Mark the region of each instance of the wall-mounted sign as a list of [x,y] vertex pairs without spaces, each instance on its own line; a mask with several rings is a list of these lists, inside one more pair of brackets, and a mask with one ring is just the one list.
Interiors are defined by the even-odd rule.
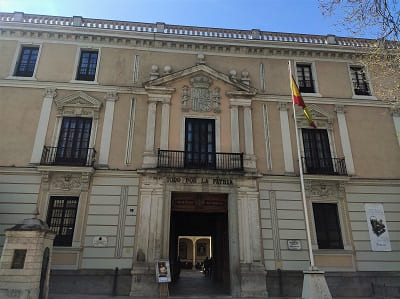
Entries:
[[367,221],[370,238],[372,251],[391,251],[391,246],[388,231],[387,225],[382,204],[365,204],[365,210]]
[[166,181],[167,183],[188,184],[197,184],[218,185],[233,185],[233,183],[232,179],[227,178],[223,178],[215,177],[217,178],[191,177],[190,177],[168,176],[167,178],[166,176]]
[[164,283],[171,282],[170,264],[168,260],[160,260],[156,261],[156,279],[158,283]]
[[287,245],[289,250],[300,250],[302,249],[301,242],[300,240],[287,240]]
[[95,236],[93,239],[93,246],[96,247],[106,247],[108,242],[107,237],[103,236]]

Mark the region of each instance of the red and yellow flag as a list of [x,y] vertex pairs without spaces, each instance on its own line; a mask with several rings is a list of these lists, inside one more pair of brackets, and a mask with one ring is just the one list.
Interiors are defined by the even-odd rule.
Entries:
[[316,126],[305,104],[297,85],[293,75],[291,75],[290,81],[291,79],[290,85],[292,93],[292,96],[294,103],[303,108],[303,111],[311,127],[316,128]]

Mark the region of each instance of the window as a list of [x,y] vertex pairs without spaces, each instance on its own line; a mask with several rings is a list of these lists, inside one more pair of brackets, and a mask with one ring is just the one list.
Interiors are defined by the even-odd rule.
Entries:
[[333,203],[313,203],[313,209],[318,246],[319,249],[343,249],[343,245],[338,214],[338,209],[337,204]]
[[304,150],[304,155],[305,169],[306,173],[313,174],[331,174],[334,172],[331,155],[331,151],[327,131],[323,129],[302,129],[302,133]]
[[56,233],[54,241],[54,246],[72,246],[73,237],[79,197],[56,196],[52,196],[50,199],[47,219],[47,223],[49,227],[52,231]]
[[372,94],[371,93],[368,81],[365,72],[364,68],[359,66],[351,66],[350,69],[354,93],[356,95],[360,95],[369,96]]
[[76,79],[76,80],[91,81],[95,81],[97,64],[98,56],[98,51],[96,51],[82,50],[81,53],[77,72]]
[[39,51],[39,47],[29,47],[23,46],[25,47],[22,47],[20,55],[18,60],[17,65],[15,72],[15,76],[26,77],[32,77],[34,73],[36,65],[36,63]]
[[56,154],[55,162],[58,164],[73,165],[85,165],[89,163],[88,158],[88,153],[92,156],[93,149],[88,149],[92,122],[92,118],[74,117],[64,117],[61,126]]
[[185,123],[185,167],[208,168],[215,168],[216,164],[215,153],[215,119],[202,119],[186,118]]
[[314,82],[312,74],[312,65],[310,64],[296,64],[297,74],[297,78],[300,91],[300,92],[307,93],[315,93]]

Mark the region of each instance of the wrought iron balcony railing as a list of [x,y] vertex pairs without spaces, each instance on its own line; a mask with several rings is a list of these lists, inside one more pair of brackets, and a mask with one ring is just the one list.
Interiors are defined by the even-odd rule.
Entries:
[[311,174],[334,175],[347,175],[345,160],[344,158],[320,158],[306,157],[302,157],[302,163],[305,174]]
[[94,148],[85,148],[63,147],[53,147],[45,146],[43,150],[41,162],[42,165],[56,165],[79,166],[93,166],[95,160],[95,156],[96,152]]
[[158,149],[158,159],[157,166],[158,168],[181,169],[185,168],[188,169],[205,169],[218,170],[239,171],[243,171],[243,153],[197,153],[181,151],[169,150],[162,150]]

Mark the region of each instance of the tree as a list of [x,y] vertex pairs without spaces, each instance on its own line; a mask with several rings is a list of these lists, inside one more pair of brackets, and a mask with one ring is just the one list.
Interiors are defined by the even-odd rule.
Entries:
[[375,40],[372,47],[361,51],[357,58],[358,62],[367,67],[369,72],[374,79],[374,91],[382,100],[398,103],[400,102],[400,0],[319,0],[319,4],[323,15],[336,17],[338,21],[337,25],[353,35],[358,36],[367,36]]

